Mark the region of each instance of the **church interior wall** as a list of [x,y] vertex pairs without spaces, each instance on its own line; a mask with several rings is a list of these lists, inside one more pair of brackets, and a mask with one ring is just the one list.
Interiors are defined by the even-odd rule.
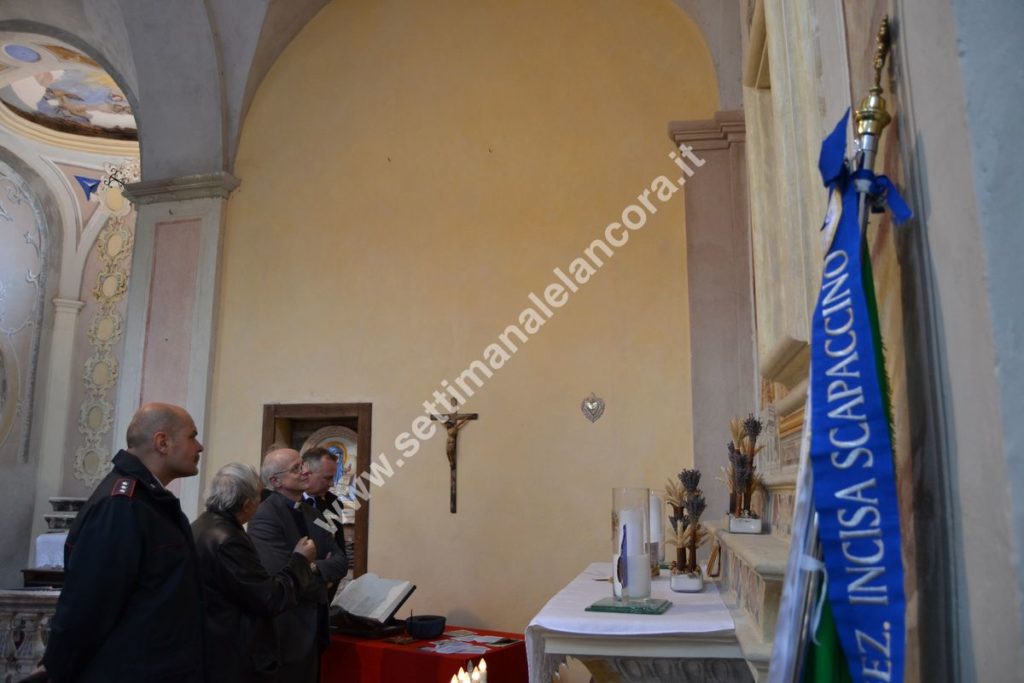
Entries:
[[[454,3],[426,8],[358,3],[330,4],[304,29],[267,76],[249,112],[234,173],[244,180],[228,203],[206,474],[234,459],[258,463],[263,403],[371,401],[374,407],[373,452],[396,460],[394,443],[443,380],[457,376],[553,279],[552,268],[566,268],[658,175],[678,176],[664,132],[669,120],[710,118],[718,107],[712,60],[695,25],[670,3],[648,1],[622,7],[614,3]],[[420,587],[408,606],[416,612],[441,611],[457,622],[521,630],[546,599],[590,561],[606,557],[609,488],[630,484],[662,489],[665,479],[692,463],[683,201],[675,195],[608,261],[464,406],[482,417],[459,433],[459,513],[448,512],[448,470],[442,436],[433,437],[383,486],[372,490],[368,569],[413,580]],[[593,390],[608,403],[604,416],[593,425],[580,414],[580,401]]]
[[[949,461],[947,489],[933,491],[932,513],[915,507],[916,515],[933,514],[948,516],[955,544],[950,558],[956,583],[956,596],[947,607],[954,614],[960,675],[963,680],[1009,680],[1022,668],[1018,613],[1006,606],[1012,603],[1018,576],[1010,550],[1013,546],[1006,446],[1000,438],[1002,417],[997,383],[992,311],[987,304],[986,266],[979,220],[979,200],[972,188],[972,134],[966,125],[968,101],[958,65],[957,28],[952,6],[913,0],[904,0],[895,6],[900,28],[896,60],[903,129],[902,152],[907,168],[907,181],[921,222],[914,225],[917,234],[909,237],[927,254],[929,266],[919,274],[930,297],[928,316],[938,343],[938,401]],[[928,454],[914,453],[915,460]]]
[[[1024,184],[1024,172],[1019,161],[1024,155],[1017,114],[1024,106],[1024,71],[1021,67],[1023,46],[1018,38],[1022,21],[1019,3],[1005,1],[987,4],[982,13],[972,3],[956,0],[952,3],[957,23],[960,69],[966,100],[966,114],[970,130],[971,166],[979,209],[979,221],[985,252],[987,290],[990,302],[997,362],[995,370],[1000,390],[1003,450],[1008,460],[1008,486],[1012,492],[1024,491],[1024,422],[1014,418],[1024,412],[1024,341],[1021,337],[1024,306],[1019,295],[1020,273],[1020,254],[1024,252],[1024,237],[1018,227],[1024,208],[1024,196],[1019,190]],[[1024,503],[1020,495],[1011,495],[1013,517],[1012,548],[1017,568],[1017,599],[1024,618],[1024,572],[1019,570],[1024,564]]]

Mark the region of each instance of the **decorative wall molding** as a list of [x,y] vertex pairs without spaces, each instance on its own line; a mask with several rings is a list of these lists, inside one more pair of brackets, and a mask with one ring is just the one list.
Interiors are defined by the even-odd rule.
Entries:
[[136,206],[150,204],[216,197],[225,199],[240,185],[240,180],[231,174],[223,171],[213,173],[192,175],[151,181],[132,183],[125,187],[124,194]]
[[65,312],[75,313],[76,314],[81,311],[85,304],[83,301],[59,298],[54,298],[53,302],[56,312],[60,313]]
[[124,334],[124,318],[118,307],[126,295],[129,276],[129,267],[134,241],[134,214],[120,216],[111,216],[97,237],[94,247],[101,264],[92,293],[98,305],[87,332],[87,339],[92,352],[84,364],[82,378],[85,388],[85,396],[80,407],[78,423],[79,431],[85,438],[84,443],[76,450],[73,469],[75,477],[91,487],[98,483],[110,470],[110,454],[103,441],[114,423],[114,397],[121,365],[113,350]]
[[735,144],[745,142],[746,137],[744,117],[742,111],[720,111],[715,113],[714,118],[710,119],[693,121],[673,121],[668,124],[668,132],[670,137],[676,144],[685,143],[691,146],[695,150],[725,149]]

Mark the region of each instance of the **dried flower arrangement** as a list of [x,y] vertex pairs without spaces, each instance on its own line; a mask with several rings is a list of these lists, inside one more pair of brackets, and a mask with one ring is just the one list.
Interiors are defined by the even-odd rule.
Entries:
[[685,573],[692,575],[700,574],[700,569],[697,559],[697,549],[705,542],[708,532],[700,523],[700,518],[706,507],[706,501],[699,486],[701,475],[700,471],[695,469],[685,469],[677,475],[679,482],[668,480],[666,487],[666,498],[672,509],[670,520],[672,532],[666,542],[676,546],[677,558],[671,565],[672,574]]
[[751,510],[752,500],[755,490],[763,491],[765,487],[762,477],[756,472],[755,457],[764,446],[756,444],[764,424],[750,413],[746,419],[734,418],[729,422],[733,440],[727,444],[729,464],[724,470],[730,491],[730,512],[735,517],[757,517]]

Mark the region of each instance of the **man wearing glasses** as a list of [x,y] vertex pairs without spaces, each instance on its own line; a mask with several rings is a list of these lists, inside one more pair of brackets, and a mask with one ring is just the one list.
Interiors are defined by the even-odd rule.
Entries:
[[296,450],[278,447],[266,454],[261,469],[262,482],[272,493],[260,506],[247,526],[267,573],[275,574],[288,563],[296,543],[304,536],[310,537],[316,545],[316,559],[311,564],[314,580],[307,591],[300,595],[297,606],[274,619],[281,664],[280,679],[281,683],[316,683],[319,678],[320,654],[329,643],[329,627],[327,621],[328,591],[347,573],[348,565],[345,553],[338,547],[331,533],[315,523],[319,515],[314,507],[302,504],[302,497],[311,481],[310,471]]

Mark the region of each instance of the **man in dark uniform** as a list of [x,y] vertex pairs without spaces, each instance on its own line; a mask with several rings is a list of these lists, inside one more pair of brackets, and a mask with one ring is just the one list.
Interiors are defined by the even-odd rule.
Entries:
[[179,406],[155,403],[142,406],[127,429],[127,448],[113,458],[113,470],[96,489],[73,523],[65,548],[65,583],[59,599],[43,663],[51,682],[111,683],[140,681],[186,683],[204,681],[203,615],[198,565],[191,529],[176,497],[165,488],[173,479],[197,475],[201,447],[192,417]]

